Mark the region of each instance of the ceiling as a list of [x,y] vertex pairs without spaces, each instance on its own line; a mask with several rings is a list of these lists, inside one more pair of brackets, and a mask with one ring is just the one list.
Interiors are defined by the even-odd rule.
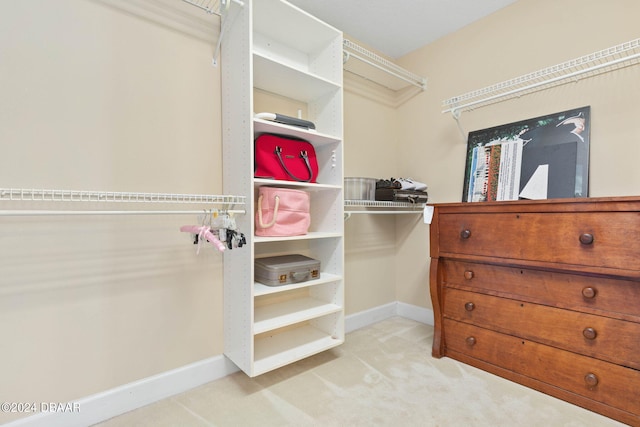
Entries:
[[291,3],[335,27],[354,39],[392,58],[398,58],[441,37],[453,32],[516,1],[517,0],[287,0]]

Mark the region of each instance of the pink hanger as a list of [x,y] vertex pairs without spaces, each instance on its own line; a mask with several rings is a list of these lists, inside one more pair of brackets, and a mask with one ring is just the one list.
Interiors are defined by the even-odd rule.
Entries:
[[222,252],[226,250],[226,248],[222,242],[211,232],[211,228],[207,226],[185,225],[180,227],[180,232],[187,232],[192,233],[198,235],[198,243],[197,254],[199,254],[200,244],[204,239],[210,243],[220,251]]

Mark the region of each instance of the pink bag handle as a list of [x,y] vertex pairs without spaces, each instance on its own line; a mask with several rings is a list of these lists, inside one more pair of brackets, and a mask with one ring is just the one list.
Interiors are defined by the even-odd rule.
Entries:
[[275,197],[275,204],[274,208],[273,217],[271,221],[267,224],[263,224],[262,209],[262,201],[264,195],[260,194],[258,200],[258,222],[260,228],[269,228],[273,226],[276,222],[279,204],[279,197],[277,194]]

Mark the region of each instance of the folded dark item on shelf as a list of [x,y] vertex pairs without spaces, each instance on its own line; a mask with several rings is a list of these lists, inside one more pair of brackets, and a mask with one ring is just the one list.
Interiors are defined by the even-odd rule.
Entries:
[[294,117],[284,115],[277,113],[262,112],[264,113],[256,113],[254,117],[265,120],[269,120],[280,123],[294,126],[301,127],[307,129],[315,129],[315,124],[310,121]]
[[423,183],[414,180],[410,178],[392,178],[388,180],[381,179],[376,182],[376,188],[386,188],[408,190],[427,191],[427,185]]
[[375,192],[375,199],[378,201],[392,201],[396,202],[419,203],[426,203],[428,200],[428,194],[426,191],[410,190],[404,190],[393,188],[377,188]]
[[255,259],[255,280],[268,286],[279,286],[294,283],[304,282],[310,280],[320,278],[320,261],[298,254],[292,254],[290,255],[285,255],[261,258]]

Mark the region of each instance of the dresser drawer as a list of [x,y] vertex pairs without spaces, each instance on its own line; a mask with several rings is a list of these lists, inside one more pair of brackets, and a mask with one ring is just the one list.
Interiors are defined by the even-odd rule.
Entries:
[[440,214],[438,218],[439,240],[439,251],[441,257],[468,255],[526,260],[629,270],[640,270],[640,212],[605,212],[525,213],[494,213],[486,214],[456,213]]
[[453,289],[446,289],[444,297],[445,302],[444,317],[468,323],[550,345],[640,370],[640,323],[635,323],[515,300]]
[[445,319],[444,323],[445,339],[447,351],[457,352],[542,382],[574,393],[587,398],[635,415],[630,418],[638,420],[640,396],[640,371],[616,365],[527,340],[503,334],[467,324]]
[[444,285],[494,294],[557,307],[589,312],[612,317],[619,317],[640,322],[640,282],[588,276],[522,268],[516,268],[494,265],[441,259]]

